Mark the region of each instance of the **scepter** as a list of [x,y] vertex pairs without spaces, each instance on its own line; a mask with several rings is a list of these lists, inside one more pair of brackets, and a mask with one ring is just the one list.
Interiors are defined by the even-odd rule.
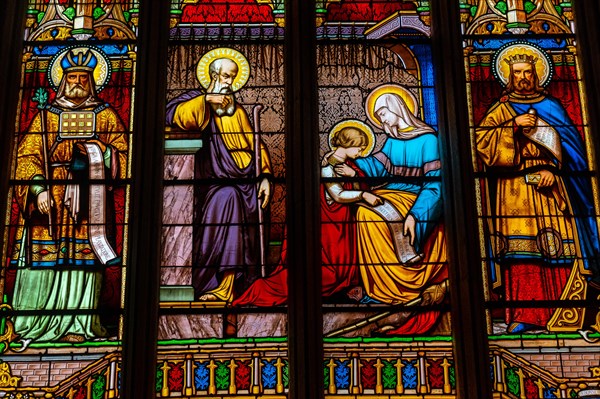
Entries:
[[44,172],[47,183],[48,199],[48,221],[49,219],[48,228],[48,232],[51,238],[53,238],[52,215],[52,209],[51,207],[52,201],[49,172],[47,144],[46,123],[46,117],[45,110],[48,99],[48,94],[46,90],[42,88],[38,88],[35,92],[32,101],[37,103],[37,107],[40,113],[40,119],[42,140]]
[[[253,116],[255,128],[254,139],[255,169],[257,180],[261,173],[261,166],[260,135],[260,121],[259,116],[260,112],[263,108],[263,104],[258,104],[253,109]],[[266,249],[264,233],[264,211],[260,203],[258,203],[258,213],[259,235],[259,244],[261,271],[261,276],[266,278]]]

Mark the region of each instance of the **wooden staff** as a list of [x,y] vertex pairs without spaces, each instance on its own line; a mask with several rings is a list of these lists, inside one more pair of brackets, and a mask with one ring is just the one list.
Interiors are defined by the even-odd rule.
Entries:
[[[405,303],[396,305],[392,309],[374,315],[342,328],[329,332],[324,336],[328,338],[335,337],[355,330],[385,318],[395,313],[402,311],[408,311],[421,303],[423,299],[422,295],[414,299]],[[439,284],[446,294],[449,286],[448,278]],[[399,323],[397,320],[396,324],[402,324],[413,315],[412,314],[403,318]]]
[[[254,139],[255,167],[255,171],[258,183],[260,185],[259,177],[261,173],[261,169],[262,161],[261,163],[260,133],[261,129],[259,116],[260,112],[263,108],[263,104],[258,104],[253,109],[253,116],[255,128]],[[262,203],[258,202],[258,215],[259,237],[259,250],[261,269],[261,276],[266,278],[266,249],[264,225],[264,211],[262,207]]]
[[41,109],[40,114],[42,137],[43,152],[44,162],[44,171],[47,182],[48,200],[48,232],[51,238],[53,238],[52,207],[52,196],[50,183],[49,166],[48,152],[47,148],[46,117],[46,113],[45,109]]
[[[330,332],[325,335],[326,338],[336,337],[343,334],[350,332],[373,323],[387,317],[400,310],[401,309],[391,310],[382,312],[366,318],[357,322],[341,328]],[[407,302],[400,307],[405,308],[410,308],[419,305],[422,301],[422,297],[417,297],[411,301]]]
[[48,215],[49,221],[48,228],[48,232],[51,238],[53,238],[52,213],[52,198],[50,182],[48,153],[47,140],[47,136],[46,107],[46,103],[48,99],[48,94],[46,90],[42,88],[38,88],[35,92],[32,100],[38,104],[37,107],[40,113],[40,119],[42,140],[44,172],[47,183],[48,201],[48,208],[49,210]]

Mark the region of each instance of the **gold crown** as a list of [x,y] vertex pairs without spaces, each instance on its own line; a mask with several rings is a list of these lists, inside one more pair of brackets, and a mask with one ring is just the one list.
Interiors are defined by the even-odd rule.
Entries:
[[532,65],[536,65],[535,64],[538,60],[538,58],[532,55],[524,54],[516,54],[503,59],[504,62],[511,66],[517,63],[528,63]]

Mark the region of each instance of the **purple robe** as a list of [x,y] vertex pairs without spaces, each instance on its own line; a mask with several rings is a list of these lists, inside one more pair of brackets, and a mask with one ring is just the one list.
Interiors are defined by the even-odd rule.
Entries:
[[[196,158],[196,200],[195,209],[200,211],[195,213],[194,228],[194,240],[192,281],[196,297],[218,287],[225,271],[235,271],[236,291],[243,290],[258,277],[258,207],[256,170],[254,160],[246,168],[240,169],[227,149],[215,122],[215,116],[211,109],[211,120],[203,132],[203,146]],[[203,93],[193,90],[173,100],[167,106],[167,124],[172,125],[176,106]]]

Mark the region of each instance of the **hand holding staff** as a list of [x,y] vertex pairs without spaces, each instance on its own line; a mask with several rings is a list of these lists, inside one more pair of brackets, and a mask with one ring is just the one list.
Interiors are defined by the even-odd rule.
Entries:
[[[48,94],[46,90],[38,87],[32,100],[38,103],[37,107],[40,111],[41,131],[43,152],[44,176],[47,181],[50,181],[47,139],[46,125],[46,103],[48,99]],[[47,190],[39,194],[37,200],[38,209],[43,213],[47,214],[49,219],[48,230],[50,237],[53,237],[52,214],[51,210],[54,205],[51,193],[52,192],[50,184],[48,182]]]

